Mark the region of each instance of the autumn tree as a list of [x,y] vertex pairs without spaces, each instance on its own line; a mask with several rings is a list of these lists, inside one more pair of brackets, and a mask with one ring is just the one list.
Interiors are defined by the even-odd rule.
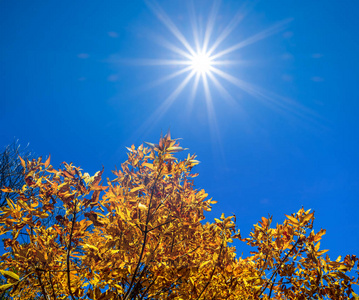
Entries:
[[[3,188],[3,192],[15,195],[2,210],[0,218],[0,232],[3,236],[5,253],[1,256],[0,271],[7,281],[0,289],[9,292],[11,299],[123,299],[198,299],[355,299],[351,285],[358,283],[358,278],[348,273],[358,267],[358,260],[353,254],[333,261],[320,248],[320,241],[325,231],[313,232],[314,213],[303,209],[287,217],[282,225],[271,226],[272,218],[263,218],[254,228],[249,237],[243,239],[235,224],[235,216],[222,216],[212,222],[205,222],[205,211],[210,211],[214,201],[202,190],[195,189],[192,169],[198,162],[195,155],[188,155],[186,159],[178,160],[173,155],[184,149],[168,134],[157,143],[128,148],[128,160],[122,164],[120,170],[113,171],[114,179],[102,181],[103,170],[91,176],[71,164],[63,163],[63,167],[57,171],[50,164],[50,158],[43,162],[41,158],[32,161],[21,160],[25,173],[25,184],[20,188]],[[248,257],[237,257],[233,243],[234,239],[248,244],[254,249]],[[19,242],[19,235],[27,236],[27,242]],[[53,216],[56,221],[51,224],[46,220]]]
[[[30,159],[34,155],[28,150],[28,146],[22,147],[17,139],[14,142],[6,146],[0,154],[0,187],[4,187],[4,186],[15,189],[18,189],[22,187],[24,183],[24,175],[23,168],[21,165],[19,155],[25,159]],[[16,194],[11,194],[4,192],[0,190],[0,207],[1,207],[7,204],[6,198],[16,197]]]

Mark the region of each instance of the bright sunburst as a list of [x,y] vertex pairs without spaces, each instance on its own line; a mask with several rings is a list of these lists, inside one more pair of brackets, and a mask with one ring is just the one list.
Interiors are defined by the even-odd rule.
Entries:
[[191,63],[192,70],[196,72],[198,74],[206,75],[210,72],[211,68],[211,57],[206,53],[199,52],[192,56],[190,61]]
[[[190,14],[192,33],[187,37],[181,32],[172,20],[160,6],[155,2],[147,1],[148,6],[162,23],[173,35],[176,39],[178,43],[175,44],[166,39],[161,39],[161,45],[168,49],[176,59],[158,59],[146,60],[145,64],[167,66],[176,66],[179,68],[171,74],[156,81],[157,85],[181,76],[185,77],[163,102],[161,105],[144,126],[147,127],[155,119],[159,119],[188,85],[192,85],[190,103],[192,103],[202,82],[203,89],[208,115],[211,121],[211,125],[215,124],[215,115],[211,92],[211,88],[215,88],[222,94],[225,99],[230,101],[233,104],[237,104],[235,100],[226,89],[221,82],[226,81],[255,97],[260,98],[273,103],[275,100],[257,87],[223,70],[223,66],[238,67],[242,62],[230,58],[232,54],[238,51],[244,47],[248,46],[282,30],[289,20],[283,21],[267,29],[226,48],[224,46],[227,38],[246,15],[246,11],[239,11],[234,17],[223,29],[219,34],[213,34],[219,8],[219,1],[214,0],[213,5],[209,14],[206,25],[204,26],[205,30],[199,30],[201,28],[193,4],[190,10]],[[190,43],[193,39],[194,43]]]

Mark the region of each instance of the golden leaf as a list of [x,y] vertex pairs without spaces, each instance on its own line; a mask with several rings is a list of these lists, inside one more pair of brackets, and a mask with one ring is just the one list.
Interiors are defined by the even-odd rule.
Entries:
[[299,224],[298,220],[292,216],[286,215],[285,215],[291,222],[289,223],[293,223],[297,225],[298,224]]
[[131,192],[135,192],[144,188],[144,186],[142,185],[139,186],[132,189],[131,188]]
[[141,211],[147,211],[147,206],[141,203],[140,204],[139,202],[138,207]]
[[319,250],[320,246],[320,242],[318,242],[315,247],[314,250],[317,252]]
[[45,162],[44,165],[46,169],[48,167],[50,163],[51,156],[49,153],[49,156]]
[[153,164],[149,163],[143,163],[142,165],[152,170],[154,170],[154,168]]
[[9,284],[5,284],[0,286],[0,290],[5,290],[13,286],[15,284],[13,283]]
[[10,271],[0,270],[0,273],[4,275],[6,277],[10,277],[16,280],[19,280],[19,276],[16,274]]
[[309,221],[314,215],[314,212],[309,214],[303,218],[302,223]]
[[84,244],[83,246],[87,248],[93,249],[94,250],[98,252],[99,252],[99,249],[96,247],[92,245],[88,244]]
[[18,156],[20,160],[20,162],[23,168],[26,169],[26,165],[25,161],[20,157],[22,156]]

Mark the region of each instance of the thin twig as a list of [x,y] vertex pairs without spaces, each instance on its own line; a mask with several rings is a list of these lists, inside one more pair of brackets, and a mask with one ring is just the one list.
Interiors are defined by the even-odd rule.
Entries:
[[159,277],[156,277],[148,286],[144,292],[143,293],[140,299],[141,300],[143,299],[146,294],[147,294],[149,289],[150,289],[157,279]]
[[70,256],[72,239],[74,228],[75,221],[76,217],[77,202],[77,200],[74,205],[74,208],[72,222],[69,240],[66,259],[67,263],[67,283],[70,295],[72,299],[73,300],[75,300],[75,298],[72,292],[71,287],[70,268]]
[[260,297],[266,289],[270,283],[271,283],[273,278],[278,271],[280,267],[281,267],[283,263],[288,257],[297,245],[301,239],[300,236],[293,246],[290,250],[280,262],[279,264],[273,273],[269,280],[261,291],[258,297]]
[[48,298],[47,294],[43,285],[41,278],[41,274],[36,270],[37,276],[42,292],[42,293],[44,297],[44,299],[46,299],[47,300]]
[[272,283],[271,284],[270,290],[268,298],[269,298],[270,300],[271,296],[273,289],[276,279],[276,278],[278,274],[279,273],[277,273],[274,278]]
[[127,292],[124,299],[127,300],[130,294],[139,268],[141,263],[147,241],[148,232],[149,214],[150,216],[151,205],[154,193],[155,187],[159,178],[161,174],[162,169],[162,165],[152,187],[152,189],[147,213],[146,222],[144,233],[144,238],[141,251],[140,253],[139,260],[137,264],[133,275]]
[[176,219],[172,219],[170,220],[165,222],[161,224],[156,226],[153,228],[148,230],[148,232],[150,232],[158,228],[171,222],[175,220]]
[[224,240],[223,239],[221,246],[218,257],[216,265],[214,267],[209,279],[206,284],[199,296],[195,299],[198,300],[199,300],[209,285],[215,272],[216,268],[219,263],[221,254],[224,244]]
[[54,300],[56,300],[56,295],[53,284],[50,272],[49,273],[49,280],[52,288],[52,292]]

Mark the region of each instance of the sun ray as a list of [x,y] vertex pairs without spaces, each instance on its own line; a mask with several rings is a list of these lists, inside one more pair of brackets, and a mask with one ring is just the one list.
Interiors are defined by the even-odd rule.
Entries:
[[290,112],[291,114],[301,118],[313,121],[310,116],[311,114],[313,117],[313,112],[296,102],[290,99],[283,97],[259,87],[244,81],[233,76],[223,71],[216,68],[212,68],[212,71],[229,82],[235,85],[256,99],[262,100],[266,104],[271,106],[271,109],[275,109],[279,112],[286,113]]
[[207,110],[210,122],[213,120],[211,119],[215,120],[215,113],[214,113],[212,97],[210,91],[207,76],[206,76],[203,75],[203,83],[205,95]]
[[247,61],[241,60],[213,60],[213,57],[211,57],[212,61],[211,62],[211,66],[223,66],[227,65],[232,66],[241,64],[243,65],[248,63]]
[[207,50],[208,46],[211,36],[215,22],[215,19],[219,8],[219,4],[220,4],[218,0],[215,0],[212,6],[212,8],[209,15],[205,32],[204,37],[202,48],[201,50],[203,53],[207,53]]
[[[190,65],[190,62],[185,60],[175,59],[134,59],[132,60],[126,59],[126,63],[130,63],[135,65],[152,66],[159,66],[163,65],[172,66],[176,65],[177,66],[183,66]],[[124,60],[112,60],[112,62],[120,62],[120,63]]]
[[213,74],[214,73],[209,73],[208,76],[214,84],[217,89],[227,102],[233,107],[237,107],[238,105],[238,104],[235,100],[230,94],[223,86]]
[[192,1],[190,1],[189,9],[190,15],[190,19],[192,30],[193,37],[195,46],[195,49],[197,53],[201,50],[199,38],[199,33],[197,19],[195,15],[195,10],[194,5]]
[[175,100],[185,87],[193,76],[195,75],[195,71],[194,73],[193,71],[186,76],[186,77],[179,85],[170,95],[164,102],[164,104],[168,103],[171,105],[173,102]]
[[245,14],[240,11],[241,12],[238,12],[232,20],[226,27],[222,32],[217,38],[208,51],[208,54],[211,55],[215,50],[228,36],[237,26],[240,22],[245,16]]
[[207,76],[203,75],[203,83],[205,95],[207,110],[208,118],[210,129],[210,133],[214,143],[211,144],[216,145],[219,148],[222,161],[225,161],[225,159],[222,140],[221,137],[213,104],[212,96],[210,92]]
[[152,3],[148,1],[146,1],[146,2],[148,6],[154,13],[157,17],[172,33],[185,47],[190,53],[190,54],[194,55],[196,53],[195,52],[188,42],[187,40],[184,36],[172,21],[158,4]]
[[[192,80],[193,84],[190,88],[186,109],[191,113],[196,97],[202,93],[205,103],[207,116],[213,136],[219,141],[220,137],[216,119],[216,112],[211,92],[211,86],[232,107],[242,111],[237,98],[233,97],[224,83],[228,82],[253,97],[281,109],[285,109],[286,101],[255,86],[232,74],[228,69],[236,69],[236,75],[242,66],[251,62],[228,56],[245,47],[249,46],[283,30],[292,19],[287,19],[236,43],[231,45],[225,45],[224,41],[228,38],[247,15],[253,5],[247,2],[233,18],[217,33],[217,25],[220,0],[214,0],[209,8],[209,13],[203,24],[196,13],[194,1],[189,1],[189,20],[192,31],[192,36],[185,36],[157,2],[149,0],[144,0],[157,18],[174,37],[172,41],[156,36],[155,38],[159,44],[171,52],[171,59],[152,59],[142,60],[142,64],[175,67],[175,71],[153,82],[151,87],[164,83],[177,78],[181,75],[185,76],[149,118],[141,127],[148,130],[153,126],[154,120],[160,119],[167,111]],[[204,90],[199,91],[200,85]]]
[[247,46],[254,43],[259,41],[282,30],[284,26],[288,24],[293,19],[287,19],[271,27],[252,36],[243,41],[240,42],[216,54],[212,56],[213,60],[218,58]]
[[194,101],[197,91],[198,88],[201,75],[197,73],[194,80],[190,95],[188,103],[188,107],[187,111],[189,114],[192,110],[192,106],[193,108]]
[[188,66],[180,70],[163,77],[159,79],[154,81],[147,85],[147,88],[152,88],[154,87],[162,84],[183,74],[191,70],[192,68],[192,66]]
[[189,59],[191,58],[191,54],[169,42],[169,41],[163,38],[158,37],[154,38],[157,40],[160,45],[170,50],[174,53],[181,55],[181,56],[186,58]]
[[191,71],[182,81],[177,87],[162,103],[156,110],[156,111],[152,113],[142,125],[136,132],[137,136],[140,133],[146,132],[146,133],[150,132],[153,128],[155,124],[155,120],[157,120],[161,119],[177,98],[185,88],[188,84],[192,77],[195,76],[195,72]]

